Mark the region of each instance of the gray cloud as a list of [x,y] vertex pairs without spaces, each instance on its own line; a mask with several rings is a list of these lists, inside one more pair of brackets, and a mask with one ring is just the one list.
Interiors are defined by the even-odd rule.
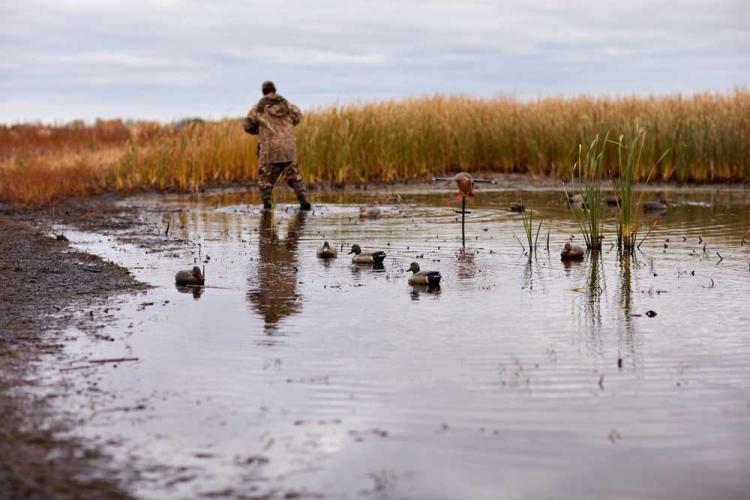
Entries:
[[115,2],[97,1],[48,1],[1,3],[0,121],[92,119],[100,116],[167,120],[188,116],[220,117],[241,115],[257,96],[259,83],[268,77],[276,80],[281,92],[304,107],[392,97],[451,93],[484,96],[503,94],[529,98],[553,94],[593,93],[597,94],[691,92],[706,90],[727,90],[750,83],[750,30],[741,1],[690,0],[609,2],[600,0],[491,2],[355,0],[289,1],[276,3],[241,1],[206,2],[184,1]]

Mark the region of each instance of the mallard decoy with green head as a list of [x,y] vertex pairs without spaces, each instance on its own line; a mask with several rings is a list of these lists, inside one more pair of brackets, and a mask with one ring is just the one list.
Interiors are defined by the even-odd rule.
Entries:
[[335,258],[337,257],[337,251],[335,247],[330,246],[329,242],[325,241],[322,246],[317,249],[317,257],[326,259]]
[[577,245],[573,245],[569,242],[566,242],[563,249],[561,253],[561,260],[566,261],[583,260],[585,252],[583,248]]
[[420,271],[420,265],[416,262],[412,262],[407,272],[412,272],[413,274],[409,277],[408,282],[411,285],[425,285],[434,287],[439,285],[442,277],[440,272],[436,271]]
[[205,279],[203,274],[198,266],[194,266],[191,271],[183,270],[176,273],[175,280],[176,284],[185,286],[194,285],[204,285]]
[[383,251],[363,252],[361,248],[358,244],[353,244],[349,253],[355,255],[352,258],[352,263],[359,264],[370,264],[381,265],[386,256],[385,252]]

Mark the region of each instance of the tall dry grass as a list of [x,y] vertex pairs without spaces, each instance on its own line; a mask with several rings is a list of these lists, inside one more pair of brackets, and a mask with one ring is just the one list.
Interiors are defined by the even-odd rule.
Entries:
[[[577,145],[596,135],[632,136],[641,129],[647,133],[642,152],[642,167],[633,172],[635,180],[643,180],[665,150],[670,150],[654,171],[652,179],[686,181],[738,181],[750,179],[750,91],[738,90],[730,93],[683,96],[603,98],[546,98],[525,103],[508,97],[484,100],[461,97],[434,97],[328,107],[309,111],[297,129],[299,160],[303,176],[310,182],[357,183],[372,181],[393,182],[464,170],[479,170],[508,173],[515,172],[567,177],[577,158]],[[21,203],[47,203],[66,196],[109,190],[127,192],[146,189],[194,191],[215,183],[254,181],[257,173],[256,138],[244,134],[239,119],[195,124],[179,128],[149,124],[108,125],[110,132],[105,134],[106,122],[95,124],[89,132],[79,124],[69,130],[38,126],[11,133],[9,127],[0,127],[0,200]],[[602,161],[604,172],[615,177],[620,169],[616,150],[607,150]],[[118,156],[100,160],[94,155],[95,151],[118,149]],[[64,168],[57,163],[66,156],[77,159]]]

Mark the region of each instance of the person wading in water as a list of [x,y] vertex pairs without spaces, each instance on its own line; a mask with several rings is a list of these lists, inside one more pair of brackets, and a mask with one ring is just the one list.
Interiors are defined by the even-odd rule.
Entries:
[[272,206],[272,193],[274,185],[279,177],[284,176],[288,185],[295,191],[302,210],[310,210],[311,206],[306,197],[304,185],[297,166],[296,139],[293,128],[300,123],[302,116],[300,109],[277,93],[274,82],[266,81],[261,86],[263,97],[251,108],[243,122],[244,129],[247,133],[259,136],[259,148],[258,152],[259,166],[259,187],[264,210],[270,210]]

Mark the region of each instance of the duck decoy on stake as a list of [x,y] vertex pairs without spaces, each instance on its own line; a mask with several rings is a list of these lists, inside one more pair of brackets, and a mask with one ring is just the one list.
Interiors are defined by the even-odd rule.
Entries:
[[465,172],[461,172],[451,177],[446,178],[442,177],[437,177],[433,178],[433,182],[443,182],[447,185],[455,182],[459,190],[458,197],[462,203],[461,210],[456,212],[462,215],[461,221],[462,233],[462,248],[465,248],[465,215],[470,212],[466,211],[465,207],[466,203],[466,196],[474,197],[474,192],[475,184],[480,183],[496,184],[496,181],[487,179],[477,179]]

